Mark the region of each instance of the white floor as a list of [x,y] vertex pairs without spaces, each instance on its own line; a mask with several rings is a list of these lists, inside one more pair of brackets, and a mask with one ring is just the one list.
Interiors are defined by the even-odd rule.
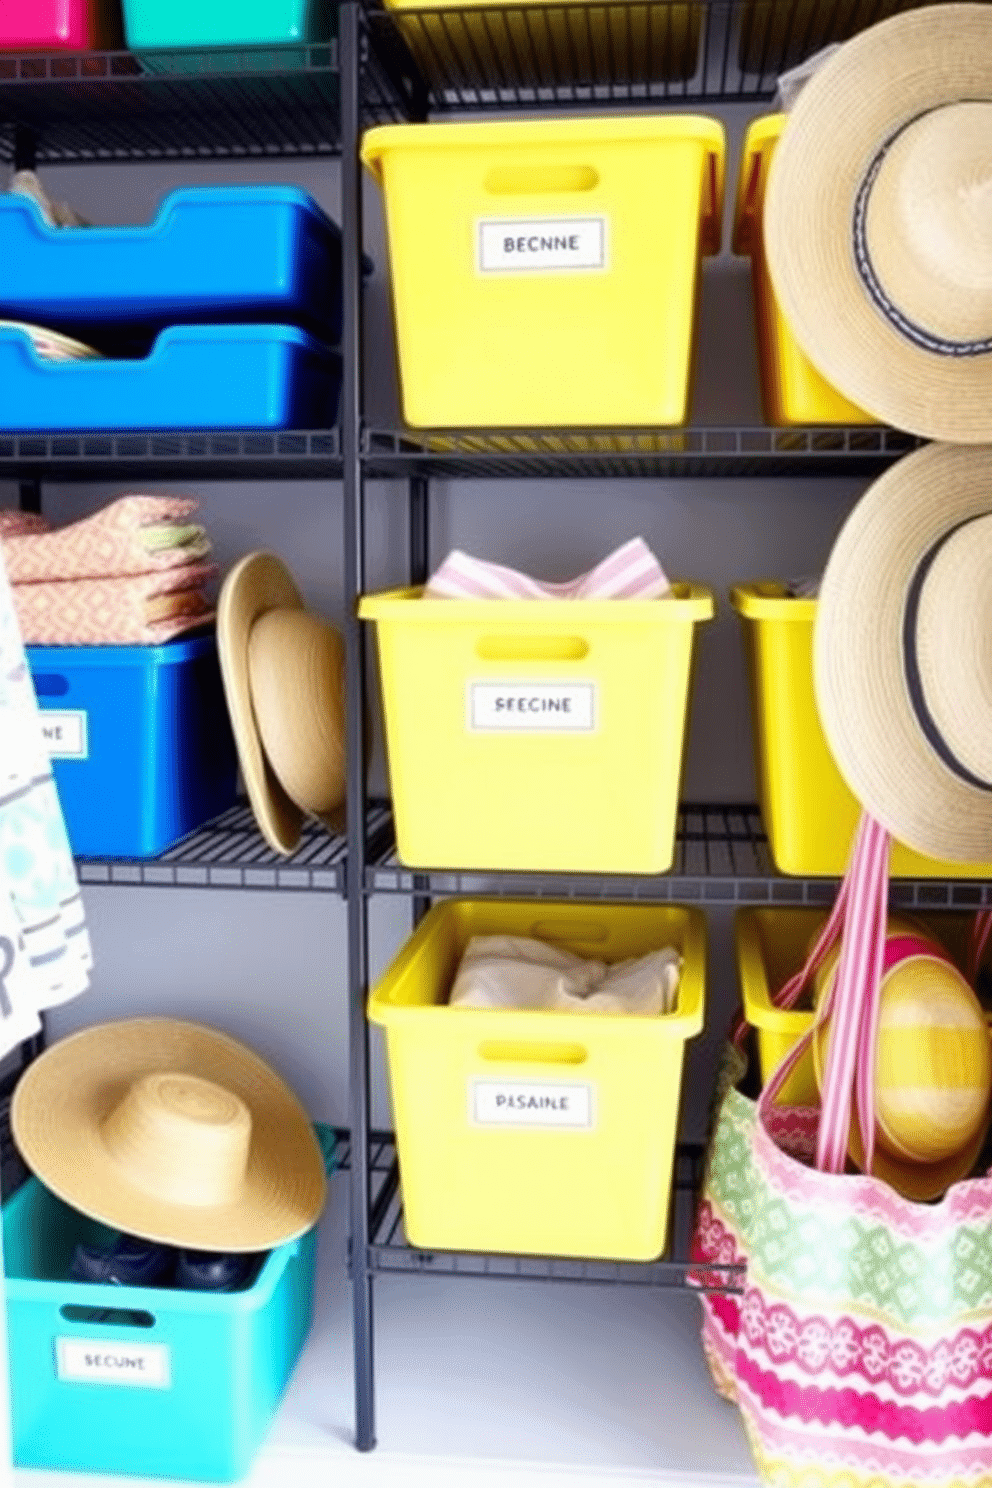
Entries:
[[[712,1391],[698,1343],[698,1301],[686,1294],[644,1288],[387,1276],[375,1283],[378,1448],[367,1455],[354,1451],[349,1288],[344,1264],[348,1181],[342,1176],[332,1181],[329,1208],[322,1223],[316,1319],[308,1344],[246,1488],[380,1488],[493,1488],[534,1483],[542,1488],[602,1488],[627,1482],[749,1488],[756,1480],[736,1412]],[[122,1479],[21,1471],[14,1473],[16,1488],[119,1485]]]

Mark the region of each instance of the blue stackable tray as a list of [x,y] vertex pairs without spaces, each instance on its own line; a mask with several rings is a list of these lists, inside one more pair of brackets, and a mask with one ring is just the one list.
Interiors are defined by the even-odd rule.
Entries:
[[126,324],[153,332],[171,324],[266,321],[301,325],[332,345],[341,338],[341,232],[307,193],[291,186],[184,187],[167,194],[150,226],[49,228],[34,200],[18,195],[0,196],[0,317],[66,330]]
[[296,327],[276,325],[174,326],[159,334],[149,355],[143,359],[59,361],[38,356],[26,331],[0,327],[0,430],[17,431],[293,428],[321,429],[333,426],[337,418],[341,378],[341,357]]

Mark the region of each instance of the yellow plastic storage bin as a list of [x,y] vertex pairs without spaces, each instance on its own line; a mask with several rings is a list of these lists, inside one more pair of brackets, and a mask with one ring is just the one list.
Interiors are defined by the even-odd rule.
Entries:
[[677,425],[685,421],[689,404],[699,257],[719,249],[725,142],[722,124],[706,117],[671,115],[383,126],[366,133],[361,157],[384,191],[404,417],[412,427],[493,427]]
[[713,615],[713,596],[705,589],[678,583],[671,597],[647,601],[482,601],[421,598],[417,588],[362,598],[358,614],[376,623],[388,759],[399,857],[414,867],[660,874],[672,865],[695,625]]
[[645,6],[637,0],[580,10],[567,0],[526,2],[506,11],[499,0],[443,0],[432,8],[442,14],[424,14],[419,0],[386,0],[427,82],[440,93],[468,85],[477,89],[480,76],[494,81],[497,94],[503,88],[512,96],[519,87],[559,87],[577,82],[613,84],[619,77],[631,83],[688,80],[698,71],[702,6],[675,0]]
[[762,232],[764,202],[771,159],[788,116],[782,113],[754,120],[745,134],[737,188],[732,251],[751,258],[755,317],[764,417],[767,423],[780,426],[819,424],[872,424],[878,421],[842,396],[817,371],[799,347],[779,307],[768,270]]
[[[860,809],[833,760],[819,718],[813,683],[813,637],[817,600],[791,597],[780,583],[764,582],[740,585],[731,590],[731,602],[742,617],[751,690],[756,772],[760,807],[774,863],[785,874],[841,876],[845,870]],[[895,878],[992,878],[992,864],[946,863],[927,858],[900,844],[893,844],[890,871]]]
[[[701,911],[675,906],[448,901],[433,907],[370,995],[369,1018],[385,1028],[407,1237],[422,1248],[649,1260],[665,1249],[685,1042],[701,1030],[704,1016],[705,922]],[[446,1001],[469,937],[481,934],[532,936],[611,963],[672,945],[684,959],[676,1009],[658,1017],[451,1008]]]
[[[735,917],[735,941],[742,1004],[747,1022],[756,1029],[761,1081],[765,1085],[784,1058],[813,1023],[812,1006],[802,1010],[783,1010],[773,1006],[773,997],[804,964],[813,939],[826,920],[826,911],[789,908],[757,908],[738,911]],[[953,913],[924,914],[895,911],[900,917],[915,922],[947,950],[962,972],[966,972],[968,944],[973,916]],[[780,1099],[783,1104],[814,1105],[818,1098],[812,1053],[808,1050],[785,1084]]]

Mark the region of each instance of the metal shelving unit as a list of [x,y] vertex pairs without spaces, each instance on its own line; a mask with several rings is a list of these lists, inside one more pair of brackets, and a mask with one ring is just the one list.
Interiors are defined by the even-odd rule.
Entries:
[[[358,147],[361,131],[370,124],[486,113],[694,108],[715,104],[768,107],[779,71],[862,26],[923,0],[816,0],[803,8],[777,0],[602,0],[385,11],[347,0],[340,6],[338,38],[330,45],[179,54],[142,61],[125,53],[0,58],[0,161],[16,164],[340,158],[344,304],[342,405],[338,429],[284,432],[0,435],[0,479],[20,480],[23,505],[38,507],[44,482],[176,479],[343,481],[349,728],[348,831],[342,838],[307,827],[298,852],[286,860],[269,852],[242,805],[152,862],[80,860],[82,883],[325,892],[347,899],[351,1131],[342,1139],[338,1165],[349,1172],[357,1446],[374,1446],[373,1279],[388,1274],[489,1276],[627,1285],[685,1285],[686,1224],[699,1174],[700,1149],[679,1147],[675,1174],[672,1255],[646,1264],[423,1252],[405,1243],[396,1155],[391,1134],[372,1131],[369,1117],[368,906],[373,894],[404,894],[419,916],[432,898],[445,894],[684,901],[708,904],[829,903],[834,883],[777,876],[754,807],[685,807],[680,816],[677,857],[671,873],[650,878],[412,871],[396,862],[389,807],[369,800],[365,770],[365,636],[353,608],[365,585],[365,482],[375,479],[403,484],[409,501],[410,581],[427,575],[431,481],[473,479],[875,476],[916,442],[888,429],[382,430],[365,427],[362,402],[362,197]],[[893,884],[893,903],[914,907],[969,908],[992,904],[992,884]]]
[[[346,142],[359,125],[502,113],[621,111],[737,104],[767,110],[781,72],[820,48],[922,0],[868,0],[854,8],[833,0],[800,7],[777,0],[632,0],[581,3],[563,3],[359,11],[341,27],[344,47],[353,24],[360,67],[359,97],[351,99],[344,79],[342,133]],[[351,1006],[351,1180],[357,1442],[363,1450],[375,1445],[372,1299],[374,1278],[388,1274],[461,1275],[644,1285],[686,1285],[687,1232],[676,1223],[669,1257],[641,1266],[544,1258],[423,1252],[405,1242],[398,1168],[390,1137],[369,1129],[368,1032],[364,1012],[368,991],[368,899],[382,893],[408,896],[416,920],[434,897],[457,894],[575,899],[675,900],[705,904],[830,904],[837,884],[829,879],[783,879],[775,871],[755,807],[685,807],[680,815],[675,864],[669,874],[647,878],[408,869],[397,861],[392,839],[375,846],[364,831],[365,773],[359,765],[349,781],[349,967]],[[405,483],[409,502],[410,582],[422,582],[428,574],[431,483],[437,480],[758,478],[807,476],[873,478],[918,442],[887,428],[486,429],[392,430],[365,426],[357,375],[344,405],[346,579],[350,603],[364,590],[364,487],[369,479]],[[357,266],[361,243],[361,196],[358,170],[343,151],[343,214],[351,242],[345,356],[364,366]],[[992,884],[899,881],[892,886],[891,901],[903,907],[968,908],[992,903]],[[365,659],[362,626],[354,619],[349,631],[350,759],[364,760]],[[691,1208],[700,1153],[679,1147],[674,1200]]]

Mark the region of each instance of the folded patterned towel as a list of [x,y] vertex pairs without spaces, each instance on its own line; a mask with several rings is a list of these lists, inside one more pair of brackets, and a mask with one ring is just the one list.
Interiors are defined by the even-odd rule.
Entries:
[[424,598],[534,600],[657,599],[670,593],[670,585],[656,558],[643,539],[637,537],[618,548],[587,573],[565,583],[542,582],[516,570],[475,558],[459,550],[453,550],[429,580],[423,591]]
[[113,578],[21,583],[12,586],[15,610],[25,645],[105,645],[156,644],[203,625],[214,616],[213,606],[201,590],[219,571],[213,564],[190,564],[161,572]]
[[0,512],[0,533],[8,575],[13,584],[54,580],[109,578],[144,574],[201,561],[211,553],[211,544],[202,526],[185,520],[199,506],[195,498],[134,494],[119,498],[92,515],[60,528],[16,525],[21,513]]
[[508,936],[475,936],[470,938],[457,971],[449,1002],[451,1006],[657,1016],[674,1011],[681,972],[681,956],[671,947],[616,964],[581,957],[533,938]]

